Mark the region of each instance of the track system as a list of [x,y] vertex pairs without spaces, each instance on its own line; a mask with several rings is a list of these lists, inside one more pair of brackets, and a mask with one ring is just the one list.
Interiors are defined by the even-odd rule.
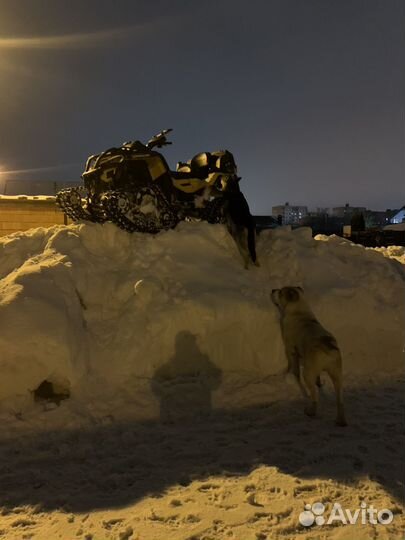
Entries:
[[156,233],[163,229],[169,229],[175,226],[179,220],[176,213],[172,209],[170,204],[160,189],[156,186],[150,186],[139,189],[136,193],[121,190],[108,191],[104,193],[101,200],[102,206],[109,221],[111,221],[121,228],[129,232],[141,232]]
[[97,200],[95,197],[92,201],[88,195],[88,191],[83,187],[63,189],[56,196],[56,202],[63,212],[74,221],[85,220],[100,223],[106,222],[106,218],[102,208],[97,204]]

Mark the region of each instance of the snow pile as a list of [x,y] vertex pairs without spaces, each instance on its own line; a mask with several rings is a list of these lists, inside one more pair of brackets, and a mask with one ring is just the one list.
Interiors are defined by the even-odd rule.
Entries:
[[385,256],[392,259],[396,259],[398,261],[403,264],[405,264],[405,247],[403,246],[390,246],[386,247],[372,248],[381,253]]
[[244,269],[233,241],[223,226],[204,223],[182,223],[176,229],[156,235],[129,234],[112,225],[85,224],[36,229],[0,238],[0,403],[4,410],[20,410],[32,405],[32,393],[45,379],[71,396],[63,406],[98,416],[153,418],[180,411],[184,413],[270,401],[278,396],[285,362],[277,311],[269,299],[272,288],[288,285],[302,285],[318,318],[336,335],[342,350],[346,375],[352,376],[400,370],[405,330],[405,267],[385,255],[333,236],[312,238],[310,229],[264,231],[257,240],[261,268]]

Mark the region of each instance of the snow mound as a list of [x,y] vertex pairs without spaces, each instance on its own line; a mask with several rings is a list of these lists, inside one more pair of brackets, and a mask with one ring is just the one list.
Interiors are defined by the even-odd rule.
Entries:
[[395,259],[400,262],[400,263],[405,264],[405,247],[403,246],[390,246],[386,247],[372,248],[381,253],[385,256],[389,258]]
[[96,416],[166,418],[177,411],[192,414],[218,407],[235,407],[274,400],[278,394],[294,393],[281,377],[285,364],[277,311],[270,299],[271,289],[287,285],[302,285],[318,318],[337,338],[343,353],[345,374],[352,376],[391,372],[401,368],[405,329],[405,268],[386,251],[382,253],[353,244],[336,236],[312,238],[310,229],[264,231],[257,240],[261,268],[244,269],[233,241],[223,226],[204,223],[181,223],[177,228],[157,235],[129,234],[110,224],[84,224],[35,229],[0,238],[0,408],[19,411],[32,405],[34,392],[43,381],[49,381],[70,396],[62,405]]

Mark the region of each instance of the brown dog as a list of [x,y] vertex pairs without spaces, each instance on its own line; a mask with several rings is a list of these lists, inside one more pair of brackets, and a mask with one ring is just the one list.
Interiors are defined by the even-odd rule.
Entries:
[[309,392],[310,403],[305,409],[306,415],[315,416],[317,411],[318,397],[317,381],[322,371],[327,371],[333,383],[336,395],[337,413],[336,423],[341,426],[347,426],[342,399],[342,363],[341,354],[334,336],[323,327],[316,318],[304,298],[302,287],[283,287],[285,288],[272,290],[272,300],[279,309],[282,335],[288,362],[288,371],[294,375],[304,392],[300,376],[302,366],[304,381]]

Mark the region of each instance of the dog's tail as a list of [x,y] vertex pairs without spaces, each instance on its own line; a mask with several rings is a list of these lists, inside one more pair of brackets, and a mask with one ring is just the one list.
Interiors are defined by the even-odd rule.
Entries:
[[256,251],[256,228],[254,223],[253,223],[249,225],[247,239],[249,252],[252,260],[255,264],[257,258]]

